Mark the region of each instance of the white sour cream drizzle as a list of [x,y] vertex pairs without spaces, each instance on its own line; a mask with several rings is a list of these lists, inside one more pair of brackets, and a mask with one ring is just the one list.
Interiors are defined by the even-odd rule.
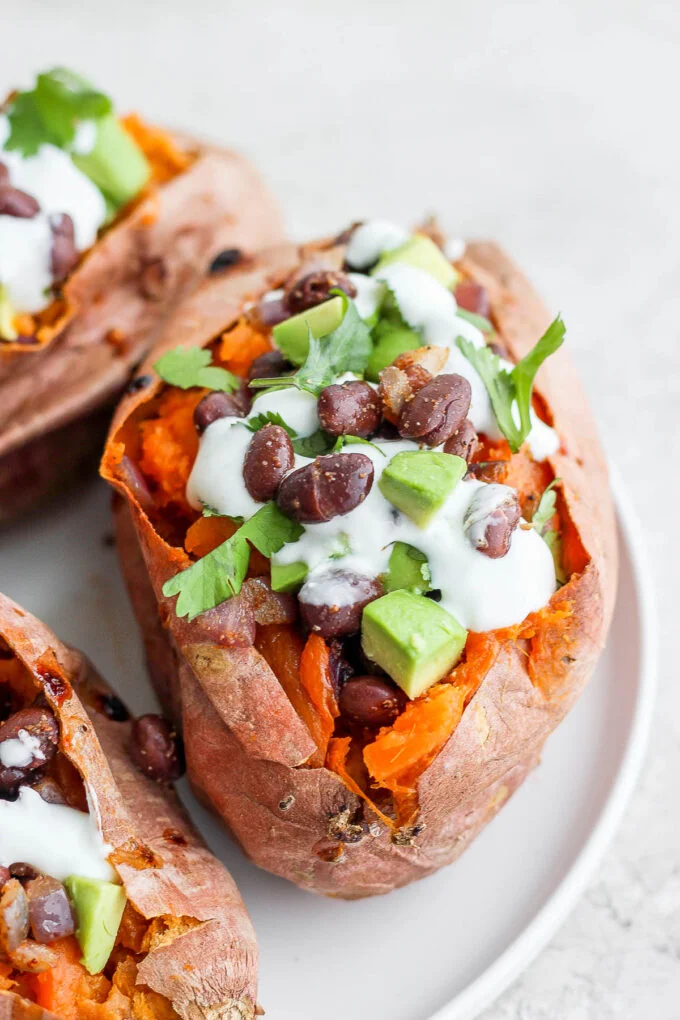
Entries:
[[107,858],[113,849],[104,842],[92,815],[64,805],[50,804],[43,800],[38,792],[28,787],[21,787],[17,801],[0,800],[0,865],[7,867],[16,862],[28,863],[39,872],[61,881],[72,875],[78,875],[94,879],[114,882],[119,881]]
[[354,230],[348,244],[345,257],[348,265],[354,269],[362,270],[368,268],[374,264],[384,252],[395,249],[408,240],[411,235],[401,227],[388,221],[376,220],[371,220],[362,224]]
[[[343,454],[362,452],[373,461],[375,475],[372,489],[365,501],[348,514],[317,524],[307,524],[300,541],[286,545],[271,559],[279,565],[303,561],[310,569],[307,585],[313,584],[314,599],[331,605],[342,597],[334,570],[350,571],[372,578],[386,571],[393,543],[401,540],[421,550],[429,559],[433,587],[442,590],[442,605],[470,630],[488,630],[520,622],[528,613],[546,605],[555,588],[553,559],[547,545],[534,530],[515,529],[508,555],[493,561],[474,548],[464,533],[463,520],[474,494],[485,484],[476,480],[460,482],[446,503],[424,530],[386,501],[376,484],[389,459],[398,452],[420,448],[413,441],[399,440],[344,448]],[[187,489],[188,500],[198,508],[205,502],[225,515],[249,517],[261,506],[250,497],[243,481],[243,462],[252,434],[240,419],[218,419],[205,430]],[[289,425],[304,425],[299,434],[308,436],[318,425],[312,396],[292,389],[273,392],[256,400],[250,415],[256,415],[266,404],[267,410],[278,410]],[[328,556],[346,544],[350,550],[349,555],[329,561]],[[295,469],[310,462],[309,458],[295,457]]]
[[[0,215],[0,282],[6,287],[11,304],[17,312],[37,312],[49,302],[49,289],[52,283],[51,256],[52,238],[49,220],[52,216],[65,213],[71,216],[74,225],[75,245],[79,252],[92,246],[106,218],[106,207],[103,195],[87,176],[77,168],[67,152],[49,144],[42,144],[34,156],[24,157],[17,151],[3,149],[9,135],[9,124],[6,116],[0,116],[0,161],[8,168],[10,184],[35,198],[41,207],[36,217],[28,219]],[[77,133],[75,143],[78,152],[84,151],[95,142],[86,121]]]
[[41,744],[39,738],[20,728],[16,738],[11,738],[0,743],[0,762],[6,768],[22,768],[28,765],[33,760],[44,760],[44,755],[41,750]]

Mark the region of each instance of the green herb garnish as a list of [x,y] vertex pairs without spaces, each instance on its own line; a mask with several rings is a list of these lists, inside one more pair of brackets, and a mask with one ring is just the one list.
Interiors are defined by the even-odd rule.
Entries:
[[198,387],[232,393],[239,389],[242,380],[225,369],[211,365],[212,356],[209,350],[196,347],[186,348],[180,346],[165,353],[153,366],[160,378],[170,384],[183,389]]
[[336,438],[321,429],[319,429],[308,437],[301,437],[294,439],[292,443],[294,452],[300,456],[311,458],[327,454],[332,452],[335,446]]
[[340,435],[337,438],[332,448],[332,452],[340,452],[344,446],[351,445],[366,445],[372,447],[386,457],[387,455],[381,448],[374,443],[364,438],[352,435]]
[[248,419],[245,423],[246,427],[252,432],[256,432],[268,425],[276,425],[282,427],[287,433],[292,440],[296,437],[296,431],[289,426],[278,412],[268,411],[267,412],[256,415]]
[[256,379],[250,382],[250,389],[294,387],[309,392],[318,397],[322,390],[342,374],[349,372],[360,375],[364,372],[372,349],[371,332],[359,315],[355,305],[341,289],[332,289],[329,294],[340,296],[344,303],[343,317],[339,326],[325,337],[316,339],[309,329],[309,349],[304,363],[294,374],[275,378]]
[[101,118],[112,112],[112,103],[109,97],[93,88],[86,80],[64,68],[56,68],[38,76],[33,90],[18,93],[12,101],[8,111],[10,133],[5,145],[6,149],[20,151],[23,156],[35,155],[41,144],[49,143],[64,149],[72,144],[79,121]]
[[266,503],[228,539],[211,552],[166,582],[163,587],[163,594],[167,597],[178,595],[175,611],[178,617],[188,616],[189,621],[206,611],[215,607],[239,593],[247,572],[250,555],[250,543],[264,555],[268,557],[277,552],[287,543],[297,541],[303,532],[301,525],[285,516],[274,503]]
[[[562,319],[558,316],[530,352],[509,371],[502,364],[500,360],[489,347],[478,348],[465,338],[459,336],[455,343],[477,371],[486,387],[499,427],[508,441],[512,451],[517,452],[531,431],[531,395],[534,378],[543,362],[562,345],[566,330]],[[513,405],[517,407],[519,423],[514,420]]]
[[543,536],[544,532],[554,515],[556,507],[556,494],[555,487],[562,480],[556,477],[546,488],[542,495],[537,508],[533,515],[531,522],[535,529]]
[[493,333],[493,324],[486,318],[476,313],[471,312],[459,306],[456,313],[456,316],[464,319],[474,325],[481,331],[485,333]]

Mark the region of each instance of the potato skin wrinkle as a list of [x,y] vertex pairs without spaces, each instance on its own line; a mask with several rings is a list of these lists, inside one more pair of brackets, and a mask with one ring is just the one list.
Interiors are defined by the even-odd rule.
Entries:
[[[191,562],[161,508],[141,504],[122,467],[124,453],[133,455],[137,422],[152,413],[163,384],[126,396],[116,411],[101,471],[119,494],[114,506],[118,551],[144,639],[149,669],[158,695],[184,737],[189,778],[199,798],[212,804],[253,862],[311,891],[349,899],[384,893],[418,879],[455,860],[537,764],[546,738],[574,704],[594,669],[611,621],[617,577],[616,532],[606,463],[584,392],[564,347],[542,365],[535,388],[535,406],[560,435],[561,449],[546,462],[534,463],[524,449],[513,456],[496,451],[497,463],[480,451],[480,477],[516,487],[523,513],[529,520],[537,498],[551,479],[559,478],[558,508],[568,582],[556,591],[547,606],[512,629],[469,635],[463,663],[424,696],[422,714],[431,726],[420,750],[422,770],[397,769],[411,706],[364,749],[364,761],[374,765],[371,775],[394,795],[369,784],[342,729],[329,739],[321,694],[305,689],[299,671],[301,632],[289,627],[258,627],[254,645],[237,618],[238,598],[189,621],[176,617],[173,600],[162,596],[162,585]],[[179,311],[161,339],[160,350],[182,345],[206,347],[220,337],[237,337],[244,304],[305,274],[304,268],[341,269],[345,246],[324,240],[309,245],[276,247],[205,281]],[[515,363],[529,352],[550,323],[550,315],[526,278],[495,242],[471,242],[457,266],[466,280],[485,290],[498,342]],[[340,836],[336,818],[348,818],[353,839]]]

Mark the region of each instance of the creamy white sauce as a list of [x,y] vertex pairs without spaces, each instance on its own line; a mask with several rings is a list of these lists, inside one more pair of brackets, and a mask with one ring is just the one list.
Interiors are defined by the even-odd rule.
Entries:
[[299,596],[307,603],[311,605],[324,605],[336,607],[341,607],[353,604],[355,600],[356,585],[352,584],[348,577],[348,573],[363,575],[364,570],[355,570],[351,568],[349,557],[342,559],[340,565],[325,567],[314,572],[306,579]]
[[490,518],[497,509],[512,503],[515,492],[512,488],[501,484],[491,483],[485,485],[475,493],[464,516],[463,526],[469,540],[475,548],[482,549],[487,547],[486,530]]
[[37,792],[29,787],[22,787],[16,802],[0,800],[0,865],[7,867],[16,862],[25,862],[40,872],[61,881],[72,875],[107,881],[118,881],[116,874],[106,858],[113,848],[106,845],[92,816],[65,805],[50,804],[43,800]]
[[21,728],[15,738],[11,738],[0,743],[0,761],[5,768],[23,768],[35,760],[44,760],[44,755],[41,750],[40,739]]
[[[73,219],[76,249],[82,251],[92,246],[106,218],[106,207],[103,195],[87,176],[77,168],[67,152],[49,144],[42,144],[35,156],[23,157],[18,151],[2,149],[9,134],[9,124],[6,116],[0,116],[0,161],[8,168],[10,184],[34,197],[40,206],[39,214],[29,219],[0,215],[0,282],[6,287],[10,301],[17,312],[37,312],[49,302],[49,289],[52,282],[50,217],[65,213]],[[80,140],[80,145],[86,145],[88,132],[83,124],[84,135]]]
[[260,302],[266,302],[279,300],[283,298],[285,292],[283,288],[280,288],[266,292],[260,299]]
[[[485,340],[481,331],[467,320],[457,315],[457,305],[453,293],[424,271],[406,264],[396,263],[385,268],[377,275],[386,282],[393,294],[403,317],[410,326],[420,332],[425,343],[448,348],[450,353],[444,371],[463,375],[470,383],[472,392],[470,410],[468,416],[478,432],[496,440],[502,438],[485,385],[476,370],[456,345],[456,338],[461,335],[479,348],[485,346]],[[541,461],[558,450],[561,441],[554,429],[539,420],[531,409],[532,428],[526,440],[534,458]],[[501,362],[509,371],[514,366],[508,361],[501,358]]]
[[[343,453],[364,452],[373,462],[375,475],[372,489],[362,504],[349,513],[324,523],[305,525],[305,532],[297,542],[286,545],[271,558],[280,565],[303,561],[311,568],[305,585],[314,584],[315,599],[322,603],[324,582],[332,570],[345,569],[373,578],[386,571],[394,541],[406,542],[423,552],[428,558],[432,575],[432,587],[442,590],[441,605],[469,629],[483,631],[518,623],[530,612],[539,609],[547,603],[555,588],[554,565],[548,546],[534,530],[517,529],[513,534],[509,554],[493,561],[472,546],[464,532],[464,516],[474,495],[485,483],[475,480],[460,482],[446,503],[425,529],[421,529],[386,500],[378,487],[378,479],[392,456],[399,452],[418,449],[418,445],[406,440],[377,443],[378,449],[368,446],[346,447]],[[328,563],[329,550],[343,540],[345,535],[351,551],[347,557]],[[328,591],[329,605],[338,600],[337,584],[331,578]]]
[[463,258],[466,248],[466,243],[463,239],[457,238],[449,238],[444,245],[444,253],[450,262],[456,262]]
[[352,235],[348,244],[345,257],[348,265],[357,270],[367,269],[375,263],[384,252],[392,250],[398,247],[409,239],[410,233],[399,226],[388,221],[378,220],[370,220],[359,226]]
[[385,294],[386,287],[381,281],[367,275],[358,273],[348,273],[349,278],[355,286],[357,293],[353,299],[359,315],[364,320],[369,320],[376,314]]

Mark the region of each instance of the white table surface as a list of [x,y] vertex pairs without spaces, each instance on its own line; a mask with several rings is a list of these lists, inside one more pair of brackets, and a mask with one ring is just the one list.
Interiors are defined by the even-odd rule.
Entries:
[[676,591],[680,569],[680,543],[674,537],[680,498],[677,415],[680,392],[680,150],[677,103],[680,92],[680,7],[670,1],[610,0],[490,0],[401,3],[383,0],[231,2],[227,0],[0,0],[3,41],[2,88],[28,82],[34,69],[61,63],[82,71],[116,96],[121,107],[237,145],[255,159],[282,200],[292,232],[313,234],[373,214],[409,221],[436,209],[452,233],[500,238],[536,280],[553,310],[562,312],[609,450],[624,474],[645,530],[658,593],[663,673],[652,747],[637,794],[605,863],[564,928],[515,986],[483,1016],[486,1020],[676,1020],[680,1015],[680,683],[671,659],[673,637],[679,630]]

